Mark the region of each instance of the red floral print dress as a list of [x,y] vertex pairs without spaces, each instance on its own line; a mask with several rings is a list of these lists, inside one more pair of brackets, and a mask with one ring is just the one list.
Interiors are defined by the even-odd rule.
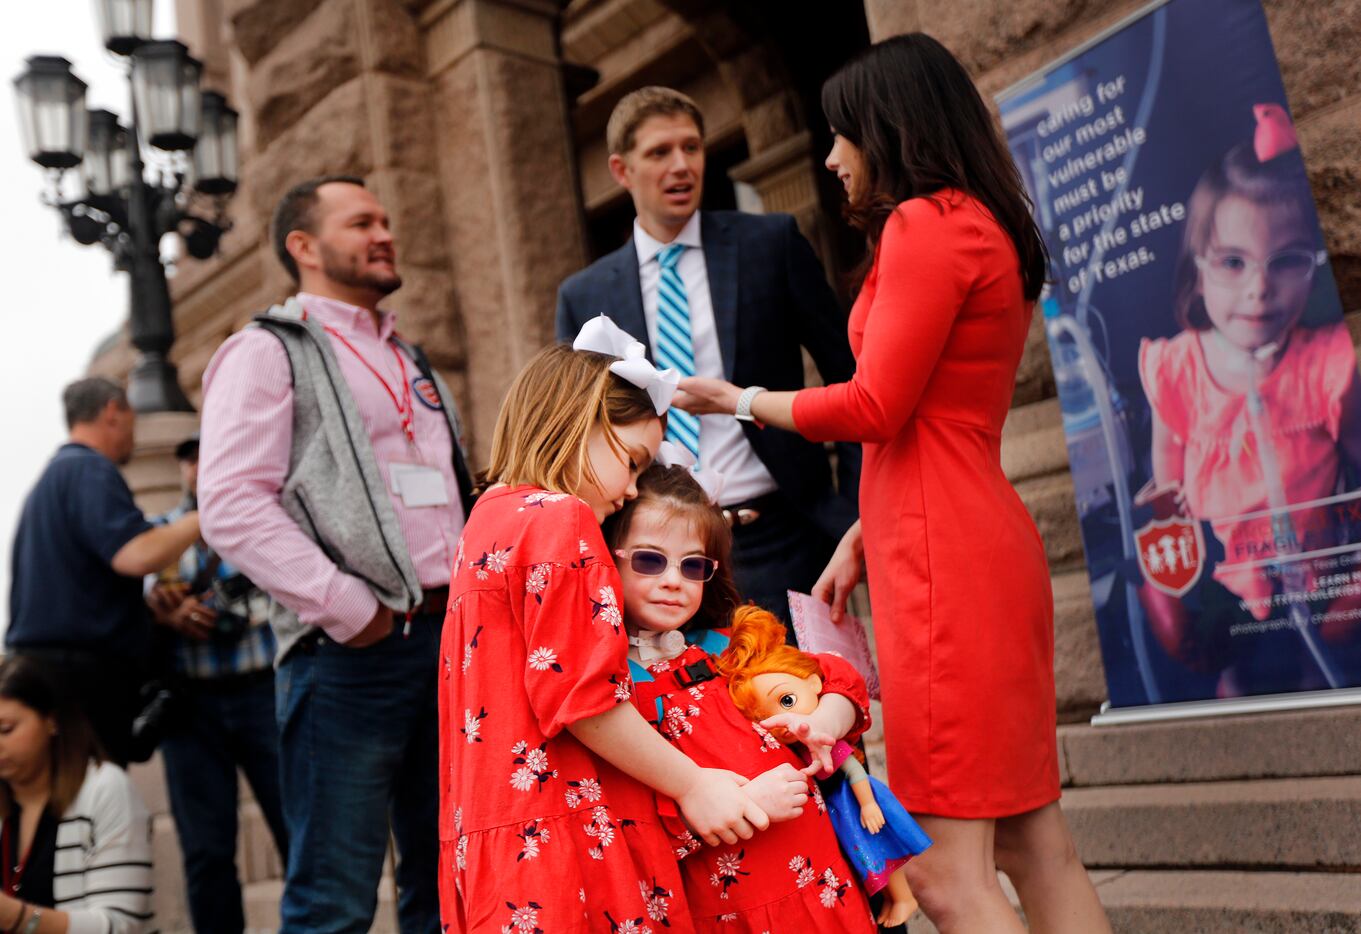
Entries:
[[[798,818],[779,823],[734,846],[707,847],[687,833],[677,840],[686,897],[697,931],[730,934],[770,932],[856,932],[876,929],[866,899],[841,851],[817,783],[810,782],[810,801]],[[770,733],[744,717],[735,707],[723,678],[714,676],[710,659],[723,651],[729,639],[719,631],[697,631],[686,635],[690,645],[679,657],[645,666],[629,662],[635,684],[633,702],[658,731],[702,767],[726,768],[750,778],[784,762],[801,769],[805,764]],[[824,692],[847,696],[861,713],[856,727],[846,738],[853,743],[869,724],[868,697],[862,677],[843,658],[818,654],[824,675]]]
[[442,920],[448,931],[560,934],[564,932],[687,932],[693,930],[671,842],[658,817],[655,792],[595,756],[563,728],[631,699],[631,682],[618,595],[620,582],[590,507],[575,497],[523,486],[488,490],[470,514],[456,556],[443,635],[440,695],[440,888]]

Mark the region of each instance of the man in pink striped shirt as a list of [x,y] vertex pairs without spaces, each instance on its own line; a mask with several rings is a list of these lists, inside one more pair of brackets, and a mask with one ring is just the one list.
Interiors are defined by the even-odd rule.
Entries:
[[290,837],[286,885],[281,908],[283,931],[368,931],[372,920],[390,821],[398,846],[399,921],[403,934],[438,932],[437,706],[438,649],[452,563],[471,496],[452,397],[421,352],[395,334],[395,317],[376,305],[401,285],[387,214],[360,178],[329,176],[299,184],[284,196],[275,213],[272,236],[279,259],[301,287],[297,295],[224,343],[205,372],[199,492],[204,538],[274,599],[270,618],[278,640],[276,685],[284,807]]

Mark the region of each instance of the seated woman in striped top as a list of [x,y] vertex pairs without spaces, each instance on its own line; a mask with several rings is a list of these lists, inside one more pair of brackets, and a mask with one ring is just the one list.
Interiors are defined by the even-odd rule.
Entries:
[[0,930],[29,934],[84,934],[95,931],[128,934],[150,930],[152,871],[149,815],[125,771],[103,760],[85,717],[62,699],[72,693],[56,683],[37,660],[11,656],[0,660]]

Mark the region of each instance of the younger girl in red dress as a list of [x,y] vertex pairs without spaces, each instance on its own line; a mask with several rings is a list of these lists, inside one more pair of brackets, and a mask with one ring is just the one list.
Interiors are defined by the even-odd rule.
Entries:
[[[607,538],[620,569],[624,618],[629,637],[635,706],[675,748],[701,764],[727,768],[754,780],[745,787],[758,796],[769,786],[791,786],[807,792],[809,785],[798,758],[766,729],[739,712],[714,664],[728,643],[728,636],[716,628],[727,625],[738,602],[729,567],[731,533],[725,520],[684,467],[652,467],[638,479],[638,498],[627,504],[607,526]],[[684,839],[677,841],[685,892],[697,931],[746,932],[850,932],[875,930],[868,904],[840,850],[823,798],[813,785],[814,800],[793,819],[775,824],[751,839],[710,849]],[[807,740],[829,751],[835,737],[849,732],[852,742],[868,724],[868,698],[863,680],[844,659],[817,655],[826,675],[820,709],[804,718]]]
[[471,512],[457,551],[441,648],[440,723],[441,912],[445,930],[479,932],[691,931],[692,927],[669,837],[659,820],[656,792],[676,802],[690,827],[709,842],[737,846],[769,821],[729,773],[700,767],[659,737],[633,707],[617,573],[600,534],[599,522],[635,496],[635,479],[659,448],[670,392],[634,361],[556,346],[537,354],[512,385],[498,419],[488,477],[493,483]]

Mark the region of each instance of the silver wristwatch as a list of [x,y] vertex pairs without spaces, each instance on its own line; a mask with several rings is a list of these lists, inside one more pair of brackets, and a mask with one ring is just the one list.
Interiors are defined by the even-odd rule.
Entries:
[[751,405],[757,394],[766,391],[765,387],[757,386],[749,386],[742,391],[738,399],[734,416],[737,420],[745,422],[754,422],[755,418],[751,413]]

